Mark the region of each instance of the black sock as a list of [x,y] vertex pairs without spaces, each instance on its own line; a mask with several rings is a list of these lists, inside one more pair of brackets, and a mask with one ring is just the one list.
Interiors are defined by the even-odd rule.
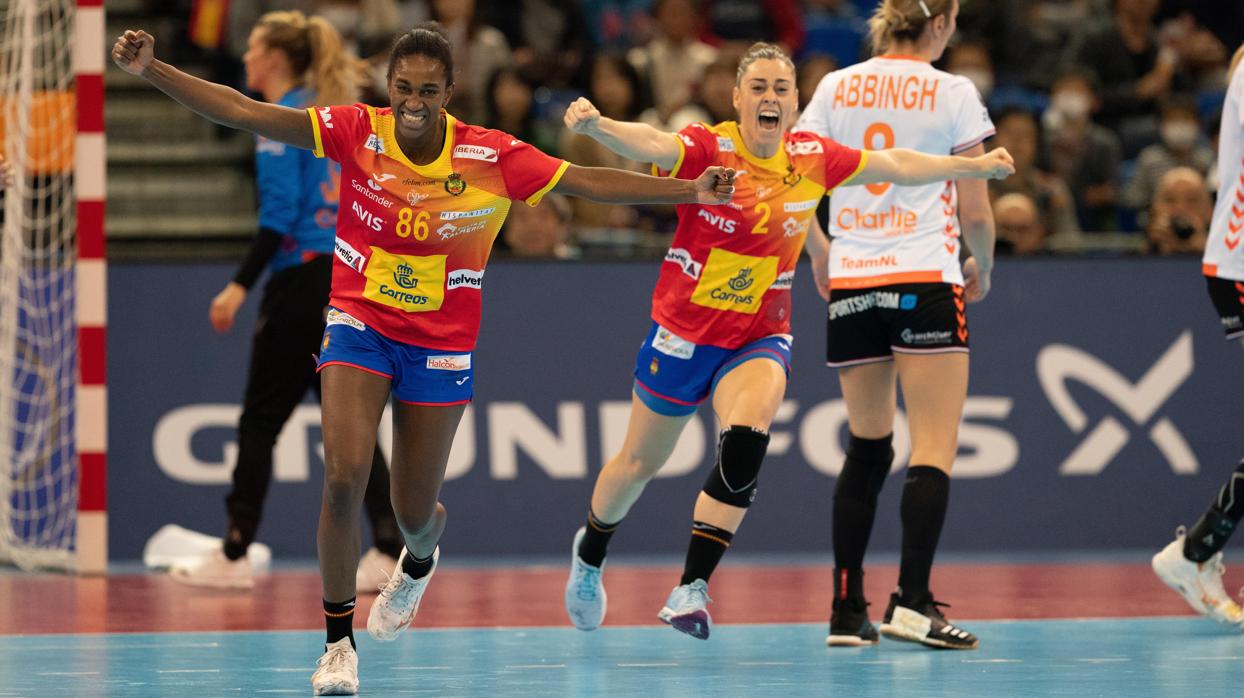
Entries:
[[683,574],[679,585],[688,584],[699,578],[708,581],[730,544],[734,534],[726,530],[698,521],[694,521]]
[[889,473],[893,458],[892,435],[877,439],[865,439],[852,434],[849,438],[846,460],[835,485],[832,516],[833,541],[836,568],[861,569],[875,519],[878,496]]
[[413,579],[419,579],[425,576],[431,572],[433,565],[433,556],[430,554],[427,558],[421,559],[418,558],[406,547],[406,555],[402,560],[402,571]]
[[1221,550],[1234,531],[1235,527],[1244,516],[1244,461],[1241,461],[1201,519],[1187,532],[1184,545],[1184,556],[1189,560],[1200,563],[1208,560]]
[[228,560],[235,561],[240,559],[246,555],[249,544],[251,541],[237,525],[231,524],[224,540],[223,545],[223,551],[225,556]]
[[933,560],[947,510],[950,484],[949,476],[940,469],[930,466],[909,466],[901,499],[900,510],[903,528],[899,583],[902,599],[907,602],[917,602],[929,595],[929,581]]
[[605,523],[598,519],[593,512],[589,509],[585,534],[579,545],[578,554],[583,562],[594,567],[600,567],[605,558],[609,541],[621,522]]
[[863,601],[865,597],[863,589],[863,570],[859,568],[850,569],[835,567],[834,572],[834,601],[840,601],[851,599]]
[[339,603],[323,600],[326,625],[326,644],[331,644],[338,641],[344,637],[349,637],[352,647],[356,647],[352,626],[356,600],[352,597],[347,601]]

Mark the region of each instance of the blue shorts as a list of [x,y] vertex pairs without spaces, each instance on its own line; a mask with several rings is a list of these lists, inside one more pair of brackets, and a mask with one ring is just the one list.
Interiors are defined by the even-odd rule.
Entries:
[[391,379],[391,392],[397,400],[407,404],[445,406],[469,403],[473,395],[472,353],[430,349],[389,339],[350,315],[330,306],[318,360],[318,371],[329,365],[349,366]]
[[635,394],[653,411],[666,416],[681,416],[691,414],[709,396],[719,380],[734,367],[753,359],[769,359],[779,363],[788,377],[792,337],[788,335],[771,335],[732,350],[709,345],[697,345],[654,323],[638,354],[635,369]]

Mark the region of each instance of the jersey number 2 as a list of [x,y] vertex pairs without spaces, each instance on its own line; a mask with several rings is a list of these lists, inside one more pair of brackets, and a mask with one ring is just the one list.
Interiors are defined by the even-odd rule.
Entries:
[[[866,129],[863,140],[863,147],[868,150],[877,150],[893,148],[895,144],[895,134],[891,126],[884,122],[874,122]],[[879,196],[885,193],[893,185],[889,183],[874,183],[865,185],[867,190],[874,195]],[[876,145],[877,136],[881,136],[881,145]]]

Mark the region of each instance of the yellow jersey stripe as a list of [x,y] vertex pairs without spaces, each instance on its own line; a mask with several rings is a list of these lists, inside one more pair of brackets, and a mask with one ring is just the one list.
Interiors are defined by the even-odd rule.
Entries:
[[325,156],[320,128],[318,120],[315,114],[315,107],[309,107],[306,109],[311,120],[314,140],[314,146],[313,153],[316,158],[324,158]]
[[867,166],[868,158],[868,150],[860,150],[860,160],[856,169],[846,178],[835,186],[835,190],[839,186],[843,186],[848,184],[853,179]]
[[554,188],[560,180],[571,163],[564,160],[557,170],[553,175],[545,186],[527,198],[525,201],[529,206],[536,206],[540,202],[544,195]]

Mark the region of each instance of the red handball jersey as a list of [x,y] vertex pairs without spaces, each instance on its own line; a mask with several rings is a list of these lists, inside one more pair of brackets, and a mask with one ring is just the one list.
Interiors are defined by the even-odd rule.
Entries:
[[678,205],[679,223],[653,295],[652,319],[688,341],[732,349],[769,335],[790,333],[790,296],[795,266],[817,205],[826,192],[850,180],[866,165],[865,153],[809,132],[786,133],[783,145],[771,158],[760,158],[747,151],[736,122],[724,122],[717,125],[694,124],[677,133],[682,153],[669,176],[692,180],[710,166],[721,165],[737,170],[735,194],[731,203],[723,206]]
[[361,105],[310,108],[315,138],[315,155],[341,162],[341,195],[336,237],[331,303],[391,339],[428,348],[467,352],[475,347],[480,319],[482,279],[492,245],[514,199],[534,206],[558,182],[568,165],[505,133],[463,124],[447,113],[445,145],[436,160],[426,165],[414,165],[397,146],[391,110]]

